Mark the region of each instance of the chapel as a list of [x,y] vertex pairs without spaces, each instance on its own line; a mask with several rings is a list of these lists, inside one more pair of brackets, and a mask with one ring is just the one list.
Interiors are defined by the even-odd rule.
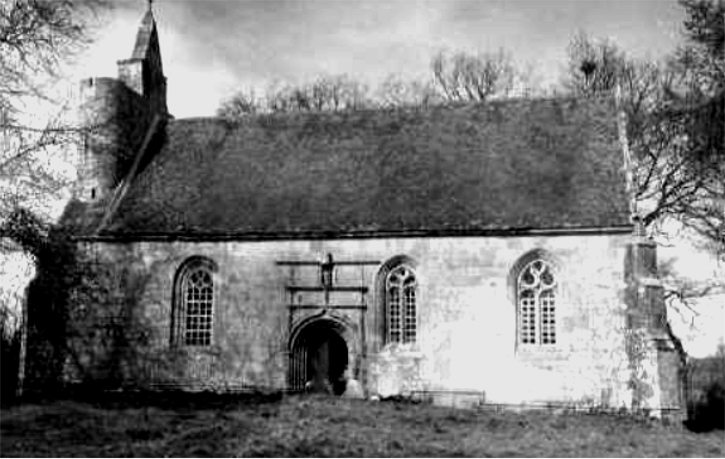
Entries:
[[104,279],[103,295],[87,295],[69,343],[64,375],[70,381],[119,386],[225,391],[272,389],[294,392],[317,387],[344,395],[346,380],[356,380],[365,396],[402,396],[455,405],[564,405],[620,409],[648,409],[655,413],[677,412],[681,407],[678,355],[666,330],[666,310],[657,274],[655,245],[644,237],[630,206],[626,168],[626,135],[616,101],[608,98],[512,99],[432,107],[251,115],[237,120],[206,118],[176,119],[167,110],[165,80],[155,16],[149,7],[140,24],[131,57],[118,61],[118,78],[91,78],[81,82],[80,118],[87,129],[77,148],[81,165],[73,199],[63,216],[90,276]]

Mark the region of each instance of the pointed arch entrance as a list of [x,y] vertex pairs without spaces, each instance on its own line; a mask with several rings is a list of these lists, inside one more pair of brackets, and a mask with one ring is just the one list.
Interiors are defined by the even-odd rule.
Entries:
[[349,330],[346,325],[339,321],[328,317],[309,319],[298,325],[290,338],[290,357],[288,379],[289,385],[292,390],[305,390],[306,384],[308,390],[323,392],[326,388],[339,396],[344,390],[344,374],[350,363],[350,347],[348,343]]

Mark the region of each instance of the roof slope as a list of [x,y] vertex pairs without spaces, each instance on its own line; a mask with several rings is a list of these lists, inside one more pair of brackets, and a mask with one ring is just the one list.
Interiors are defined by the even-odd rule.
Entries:
[[136,40],[132,54],[132,59],[143,59],[147,56],[149,47],[153,46],[152,44],[153,38],[151,37],[155,34],[156,25],[152,10],[149,8],[143,17],[137,33]]
[[126,195],[99,235],[133,237],[154,235],[264,237],[300,237],[413,233],[419,234],[464,233],[535,229],[597,228],[629,225],[622,157],[617,138],[615,111],[612,101],[579,101],[571,99],[547,99],[539,100],[513,100],[461,106],[406,110],[260,115],[232,123],[216,118],[169,121],[163,146],[133,180]]

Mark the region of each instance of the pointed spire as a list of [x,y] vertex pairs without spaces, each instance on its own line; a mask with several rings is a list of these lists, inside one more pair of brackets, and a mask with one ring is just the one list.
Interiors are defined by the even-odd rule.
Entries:
[[166,79],[164,75],[157,28],[152,9],[152,1],[147,0],[148,8],[143,17],[139,26],[131,58],[118,61],[119,71],[119,79],[125,83],[132,90],[148,99],[153,107],[153,112],[167,113],[166,102]]
[[146,54],[156,28],[155,19],[151,8],[152,0],[148,1],[149,8],[145,14],[138,29],[136,41],[132,55],[132,58],[142,58],[146,57]]

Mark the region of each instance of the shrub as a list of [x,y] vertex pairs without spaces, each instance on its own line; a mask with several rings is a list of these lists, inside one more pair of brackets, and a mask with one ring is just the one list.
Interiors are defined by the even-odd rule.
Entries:
[[3,330],[0,334],[0,400],[3,405],[8,404],[14,401],[17,386],[18,378],[20,342],[20,331],[7,332],[7,330]]
[[725,356],[720,355],[701,359],[694,359],[688,367],[688,383],[689,387],[687,404],[688,412],[687,426],[692,430],[699,431],[707,431],[717,429],[725,429]]

